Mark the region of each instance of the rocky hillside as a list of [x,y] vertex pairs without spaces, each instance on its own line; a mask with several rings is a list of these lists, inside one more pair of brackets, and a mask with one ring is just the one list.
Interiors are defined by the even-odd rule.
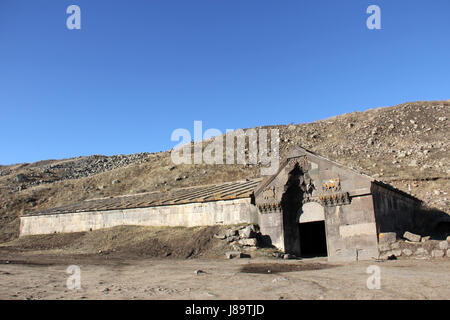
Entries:
[[[393,185],[420,198],[431,207],[450,212],[450,181],[449,144],[450,100],[442,101],[407,103],[393,107],[350,113],[311,123],[269,127],[280,129],[280,147],[282,157],[291,145],[297,144],[338,162],[356,169]],[[99,155],[61,160],[47,160],[34,163],[0,166],[0,242],[16,238],[18,233],[18,216],[26,210],[44,209],[86,199],[180,187],[250,178],[259,176],[259,166],[245,165],[174,165],[168,152],[145,153],[107,157]],[[301,119],[291,119],[295,122]]]

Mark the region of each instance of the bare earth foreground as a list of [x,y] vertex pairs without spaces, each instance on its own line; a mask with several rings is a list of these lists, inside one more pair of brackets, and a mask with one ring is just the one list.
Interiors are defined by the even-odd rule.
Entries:
[[[252,259],[237,259],[231,260],[198,258],[194,259],[152,258],[125,260],[92,255],[64,257],[40,254],[26,255],[0,252],[0,299],[207,299],[341,299],[448,299],[450,295],[450,259],[428,260],[403,260],[376,262],[375,261],[340,264],[328,263],[325,258],[302,260],[280,260],[263,257]],[[68,290],[66,284],[67,280],[71,275],[66,272],[68,265],[79,265],[81,272],[81,290]],[[369,290],[366,285],[368,277],[367,268],[372,265],[380,266],[381,288]]]

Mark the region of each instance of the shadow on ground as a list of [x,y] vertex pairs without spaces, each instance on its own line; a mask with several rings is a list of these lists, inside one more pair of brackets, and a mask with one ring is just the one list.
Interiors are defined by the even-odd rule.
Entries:
[[240,270],[240,272],[245,273],[271,274],[285,272],[306,271],[327,269],[332,268],[337,266],[333,265],[318,263],[310,263],[292,264],[270,263],[257,263],[253,264],[244,265]]

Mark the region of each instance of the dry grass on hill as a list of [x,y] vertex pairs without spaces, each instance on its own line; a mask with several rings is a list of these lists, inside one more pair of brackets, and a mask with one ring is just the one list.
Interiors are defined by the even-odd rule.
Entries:
[[[425,203],[448,213],[450,209],[450,181],[449,144],[450,100],[407,103],[393,107],[373,109],[363,112],[355,112],[312,123],[266,127],[280,129],[280,147],[282,157],[290,147],[296,144],[343,164],[354,168],[393,185],[422,199]],[[93,198],[160,190],[258,177],[261,169],[258,165],[184,165],[174,166],[168,152],[146,153],[108,157],[94,156],[60,160],[47,160],[34,163],[0,166],[0,243],[17,238],[19,227],[19,217],[24,211],[44,209]],[[292,119],[294,123],[302,119]]]

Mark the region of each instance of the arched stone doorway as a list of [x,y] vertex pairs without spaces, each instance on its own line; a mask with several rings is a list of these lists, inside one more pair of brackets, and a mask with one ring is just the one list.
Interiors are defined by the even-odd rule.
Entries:
[[327,256],[327,243],[325,219],[325,211],[323,206],[316,202],[309,202],[304,204],[299,211],[297,219],[299,230],[300,247],[301,257],[310,257]]

